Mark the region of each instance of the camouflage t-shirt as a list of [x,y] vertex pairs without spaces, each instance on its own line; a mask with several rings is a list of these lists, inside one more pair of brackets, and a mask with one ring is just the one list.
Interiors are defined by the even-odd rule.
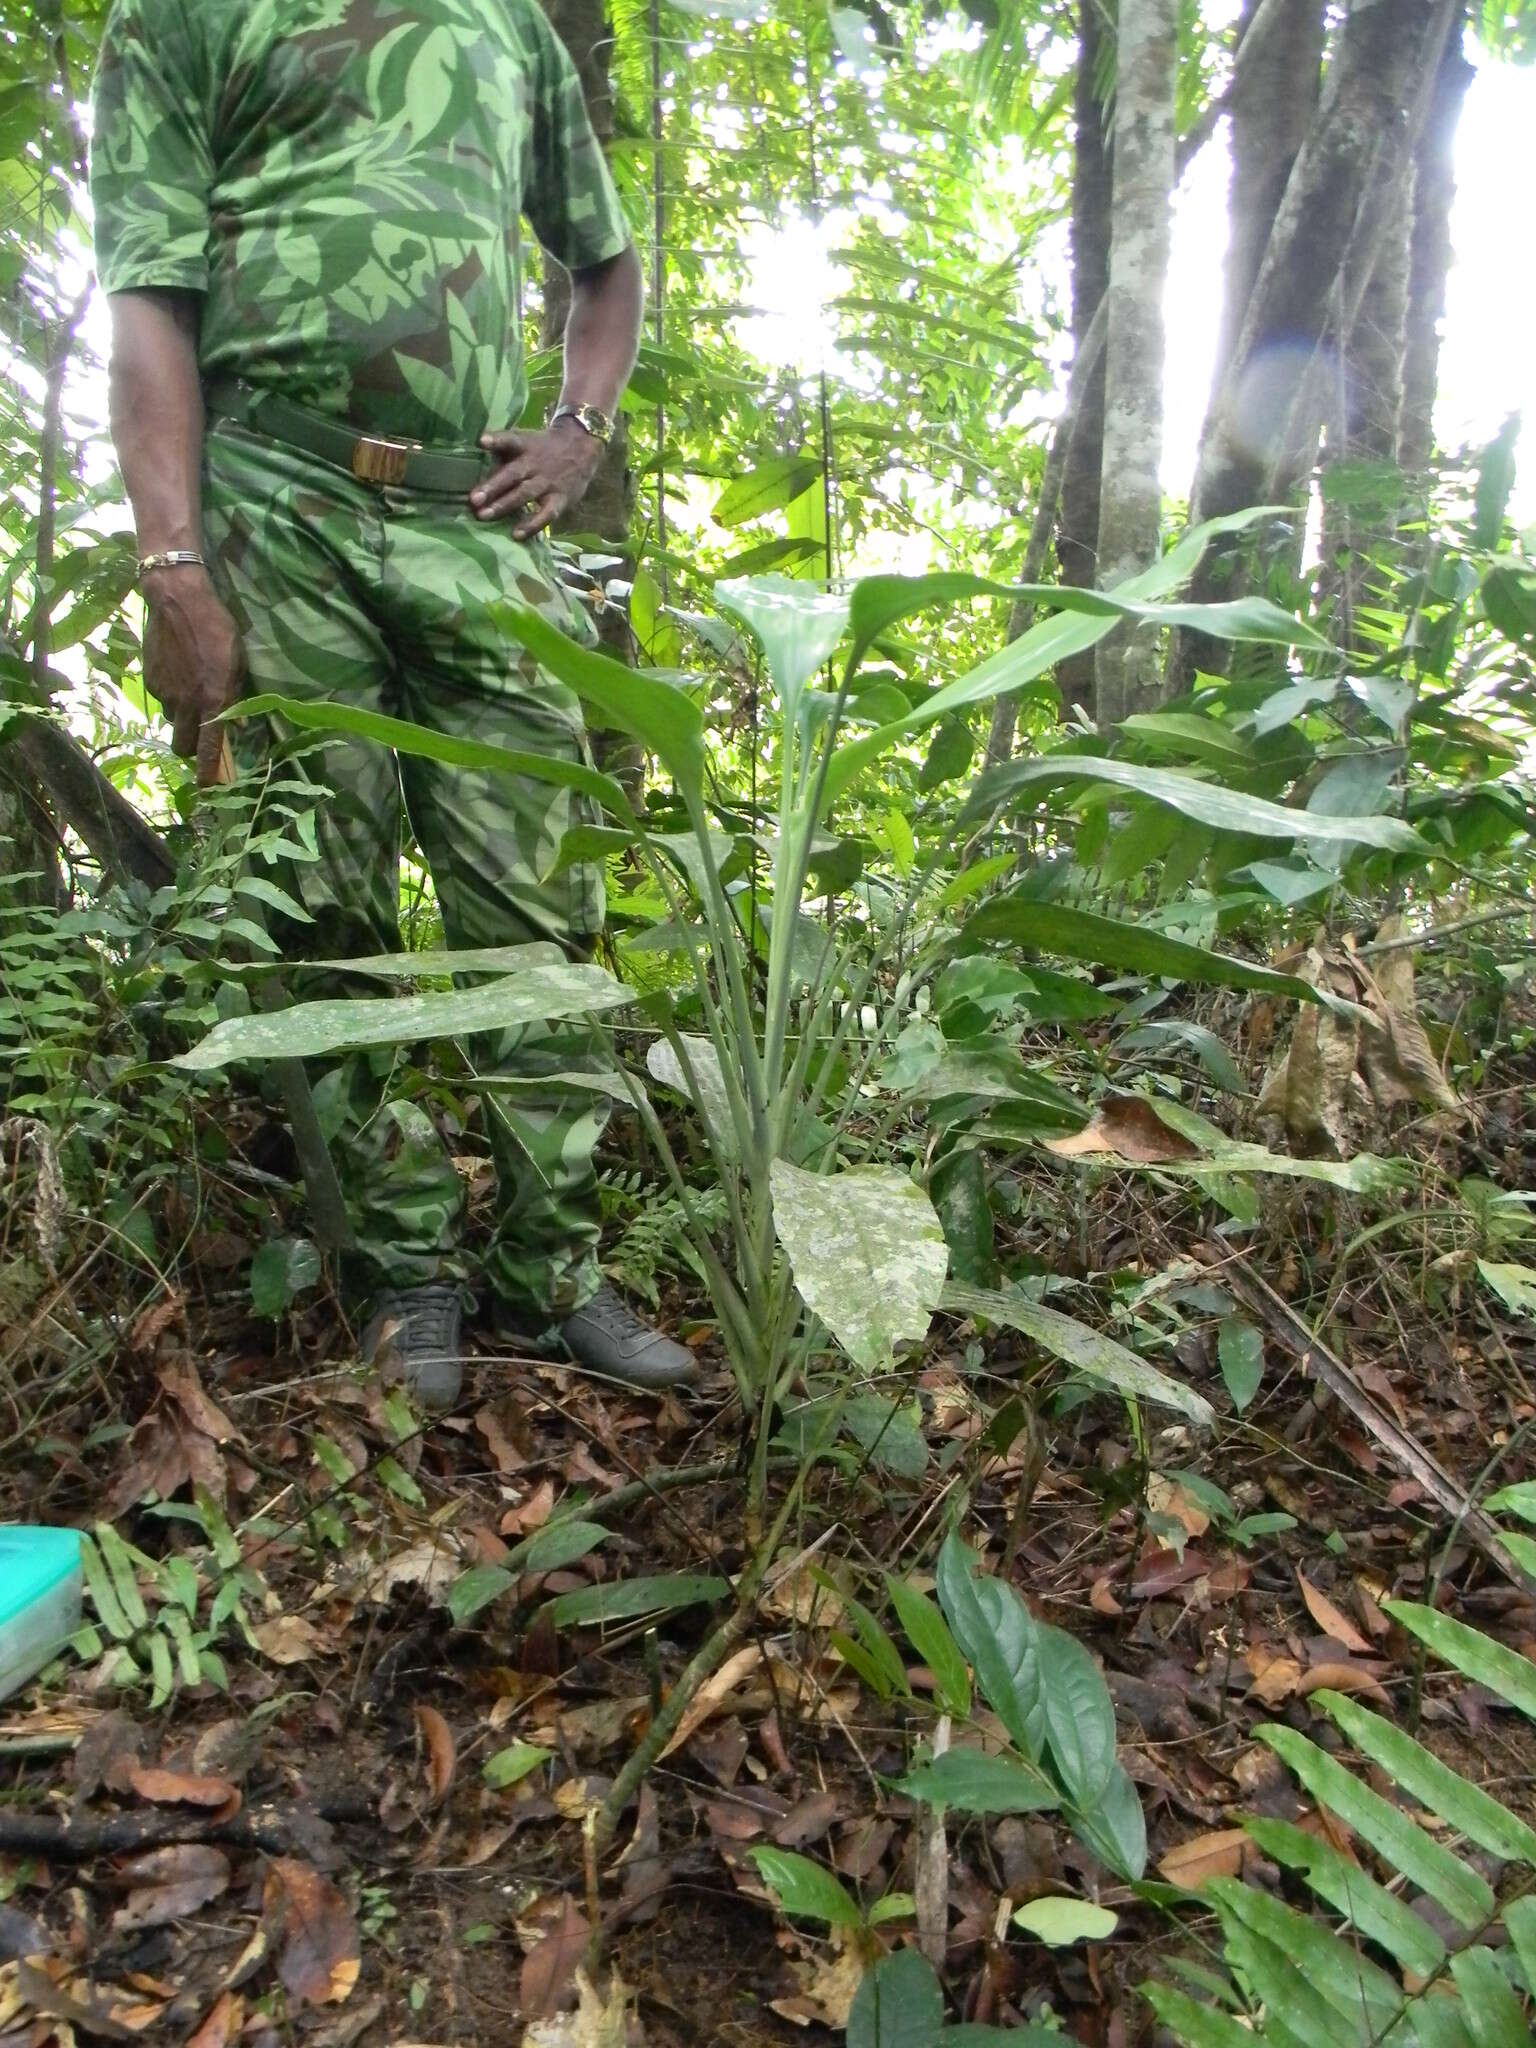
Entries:
[[468,445],[485,428],[514,422],[527,400],[519,321],[522,214],[550,253],[573,270],[616,256],[631,239],[568,57],[535,0],[116,0],[95,80],[91,178],[98,277],[106,292],[158,286],[203,293],[199,353],[205,379],[234,375],[380,432],[442,445]]

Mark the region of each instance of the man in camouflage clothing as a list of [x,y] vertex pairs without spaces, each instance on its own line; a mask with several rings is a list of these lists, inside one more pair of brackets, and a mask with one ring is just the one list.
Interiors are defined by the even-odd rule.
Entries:
[[[643,305],[639,265],[568,57],[534,0],[116,0],[96,76],[91,174],[98,273],[112,310],[112,429],[140,543],[147,680],[204,783],[217,777],[225,728],[213,722],[244,688],[358,706],[566,762],[585,758],[580,710],[571,693],[507,638],[496,607],[516,599],[579,635],[591,630],[561,586],[543,530],[588,487],[634,359]],[[457,948],[543,941],[580,953],[602,926],[601,874],[582,865],[551,873],[562,832],[591,813],[566,786],[471,771],[344,737],[285,765],[329,791],[315,810],[319,862],[286,867],[281,882],[314,922],[281,924],[283,946],[317,960],[396,951],[401,801],[433,876],[447,938]],[[556,1086],[530,1100],[526,1083],[591,1066],[601,1050],[588,1027],[552,1023],[507,1036],[487,1057],[521,1082],[513,1112],[486,1105],[500,1180],[501,1226],[485,1267],[497,1297],[524,1321],[555,1327],[577,1362],[635,1384],[664,1384],[691,1374],[691,1355],[644,1325],[599,1278],[594,1165],[603,1095]],[[463,1191],[446,1150],[419,1104],[388,1099],[387,1065],[358,1055],[320,1076],[316,1099],[333,1140],[373,1327],[426,1401],[447,1405],[459,1396]],[[561,401],[542,432],[517,429],[528,395],[519,326],[522,215],[574,280]],[[257,770],[283,731],[240,726],[241,767]]]

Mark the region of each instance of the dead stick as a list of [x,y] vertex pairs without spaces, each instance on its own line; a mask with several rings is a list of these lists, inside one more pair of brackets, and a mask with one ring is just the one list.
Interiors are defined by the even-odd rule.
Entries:
[[1536,1581],[1516,1562],[1495,1525],[1414,1436],[1404,1428],[1364,1390],[1348,1366],[1311,1333],[1298,1315],[1252,1268],[1244,1258],[1227,1247],[1211,1243],[1206,1247],[1223,1267],[1223,1280],[1263,1321],[1273,1337],[1298,1361],[1304,1373],[1324,1384],[1399,1465],[1464,1529],[1480,1551],[1522,1590],[1536,1590]]
[[34,1814],[0,1813],[0,1853],[40,1856],[57,1862],[80,1863],[101,1855],[115,1855],[175,1844],[209,1843],[281,1854],[312,1849],[317,1820],[362,1823],[376,1820],[376,1808],[363,1799],[324,1802],[316,1808],[259,1806],[219,1822],[206,1811],[164,1808],[109,1817],[87,1816],[68,1818]]

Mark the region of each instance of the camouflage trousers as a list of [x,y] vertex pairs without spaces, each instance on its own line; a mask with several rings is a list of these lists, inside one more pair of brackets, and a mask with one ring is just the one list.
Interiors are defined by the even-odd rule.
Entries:
[[[593,628],[559,584],[548,547],[475,522],[462,497],[372,487],[288,447],[222,421],[206,437],[203,520],[212,573],[242,632],[252,691],[334,702],[411,720],[435,732],[575,761],[587,757],[578,700],[497,629],[491,607],[514,597],[586,641]],[[397,951],[402,817],[427,864],[451,948],[554,942],[571,956],[587,953],[604,920],[601,869],[581,864],[550,875],[563,831],[596,818],[588,798],[556,785],[440,763],[346,735],[293,748],[281,774],[314,784],[317,861],[284,861],[272,875],[314,922],[271,916],[268,929],[289,959],[323,961]],[[465,1047],[477,1075],[516,1078],[516,1090],[480,1096],[498,1179],[498,1230],[476,1266],[509,1303],[547,1316],[568,1314],[596,1287],[598,1226],[593,1151],[607,1115],[601,1092],[528,1084],[606,1064],[598,1028],[578,1020],[525,1027]],[[358,1247],[351,1282],[358,1292],[474,1277],[462,1238],[465,1186],[416,1086],[398,1085],[410,1059],[388,1050],[347,1056],[311,1075]],[[246,721],[235,728],[235,757],[252,783],[293,737],[276,722]],[[340,991],[324,973],[297,971],[291,989],[304,998]],[[341,992],[379,994],[354,976]]]

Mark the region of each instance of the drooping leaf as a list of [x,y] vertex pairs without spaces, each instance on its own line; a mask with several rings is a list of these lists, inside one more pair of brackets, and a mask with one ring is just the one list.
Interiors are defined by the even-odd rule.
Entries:
[[1303,979],[1186,943],[1149,926],[1018,896],[1001,896],[983,905],[964,925],[963,942],[1003,941],[1124,971],[1154,975],[1171,980],[1232,987],[1306,1002],[1326,1002],[1326,997]]
[[1247,1832],[1267,1857],[1304,1874],[1309,1887],[1359,1930],[1362,1936],[1379,1944],[1400,1963],[1425,1978],[1434,1975],[1444,1962],[1445,1948],[1424,1918],[1379,1884],[1357,1863],[1347,1859],[1325,1838],[1283,1821],[1253,1817],[1244,1822]]
[[803,1855],[761,1844],[749,1851],[761,1877],[786,1913],[846,1928],[858,1928],[862,1917],[856,1903],[833,1872]]
[[337,733],[373,741],[397,753],[425,757],[451,765],[539,780],[580,791],[619,816],[629,810],[621,784],[578,761],[521,752],[495,744],[435,732],[427,727],[333,700],[295,700],[267,692],[240,701],[226,716],[233,718],[267,717],[300,730]]
[[693,1573],[670,1573],[624,1580],[584,1588],[549,1600],[540,1610],[557,1627],[575,1627],[675,1611],[692,1605],[709,1604],[727,1596],[732,1591],[727,1579]]
[[711,515],[718,525],[735,527],[787,505],[806,491],[820,476],[820,464],[810,456],[784,455],[769,458],[729,484],[716,501]]
[[849,600],[818,590],[815,586],[776,574],[717,582],[714,590],[718,602],[750,626],[762,643],[770,673],[783,705],[786,718],[793,718],[806,684],[832,653],[848,624]]
[[1336,815],[1284,807],[1250,794],[1175,771],[1140,765],[1123,759],[1070,754],[1063,750],[1041,758],[1003,764],[980,777],[966,809],[972,817],[989,811],[1022,792],[1078,779],[1121,787],[1166,804],[1210,829],[1249,836],[1353,843],[1423,855],[1427,847],[1413,827],[1393,817],[1352,814]]
[[1069,1800],[1079,1808],[1092,1808],[1104,1796],[1115,1766],[1116,1733],[1114,1709],[1106,1682],[1091,1654],[1075,1637],[1048,1625],[1041,1625],[1039,1637],[1040,1688],[1048,1746]]
[[977,1814],[1005,1814],[1050,1810],[1060,1805],[1060,1793],[1041,1770],[1017,1756],[989,1755],[975,1748],[953,1747],[928,1763],[910,1770],[897,1787],[906,1795],[934,1805]]
[[306,1238],[285,1238],[270,1241],[259,1248],[252,1261],[250,1273],[251,1308],[260,1316],[275,1318],[300,1294],[318,1281],[321,1275],[321,1260],[315,1246]]
[[1094,1806],[1068,1808],[1067,1817],[1072,1830],[1106,1866],[1131,1883],[1139,1880],[1145,1872],[1148,1852],[1144,1812],[1136,1788],[1124,1767],[1117,1762],[1113,1766],[1106,1788]]
[[1229,1954],[1235,1962],[1246,1952],[1232,1939],[1235,1931],[1242,1928],[1268,1946],[1271,1954],[1285,1957],[1290,1980],[1282,1997],[1281,2014],[1290,2027],[1290,2010],[1306,2011],[1309,2031],[1302,2036],[1352,2044],[1385,2029],[1401,2010],[1404,1994],[1392,1978],[1317,1920],[1241,1881],[1218,1877],[1207,1886],[1205,1896],[1215,1903],[1229,1940]]
[[1016,1329],[1090,1379],[1126,1397],[1147,1400],[1179,1411],[1204,1428],[1214,1422],[1214,1411],[1205,1399],[1139,1358],[1122,1345],[1070,1317],[1029,1300],[1019,1289],[1000,1292],[970,1288],[952,1282],[943,1291],[943,1307],[962,1315],[978,1317]]
[[198,1072],[235,1061],[307,1058],[346,1048],[413,1043],[438,1038],[479,1033],[622,1006],[633,1000],[633,992],[593,963],[565,963],[534,968],[475,987],[389,998],[325,999],[224,1019],[175,1063]]
[[826,1325],[855,1362],[874,1372],[891,1365],[896,1344],[925,1337],[943,1285],[949,1259],[940,1223],[926,1195],[898,1168],[871,1164],[821,1176],[777,1159],[770,1169],[775,1231],[787,1254],[802,1300]]

